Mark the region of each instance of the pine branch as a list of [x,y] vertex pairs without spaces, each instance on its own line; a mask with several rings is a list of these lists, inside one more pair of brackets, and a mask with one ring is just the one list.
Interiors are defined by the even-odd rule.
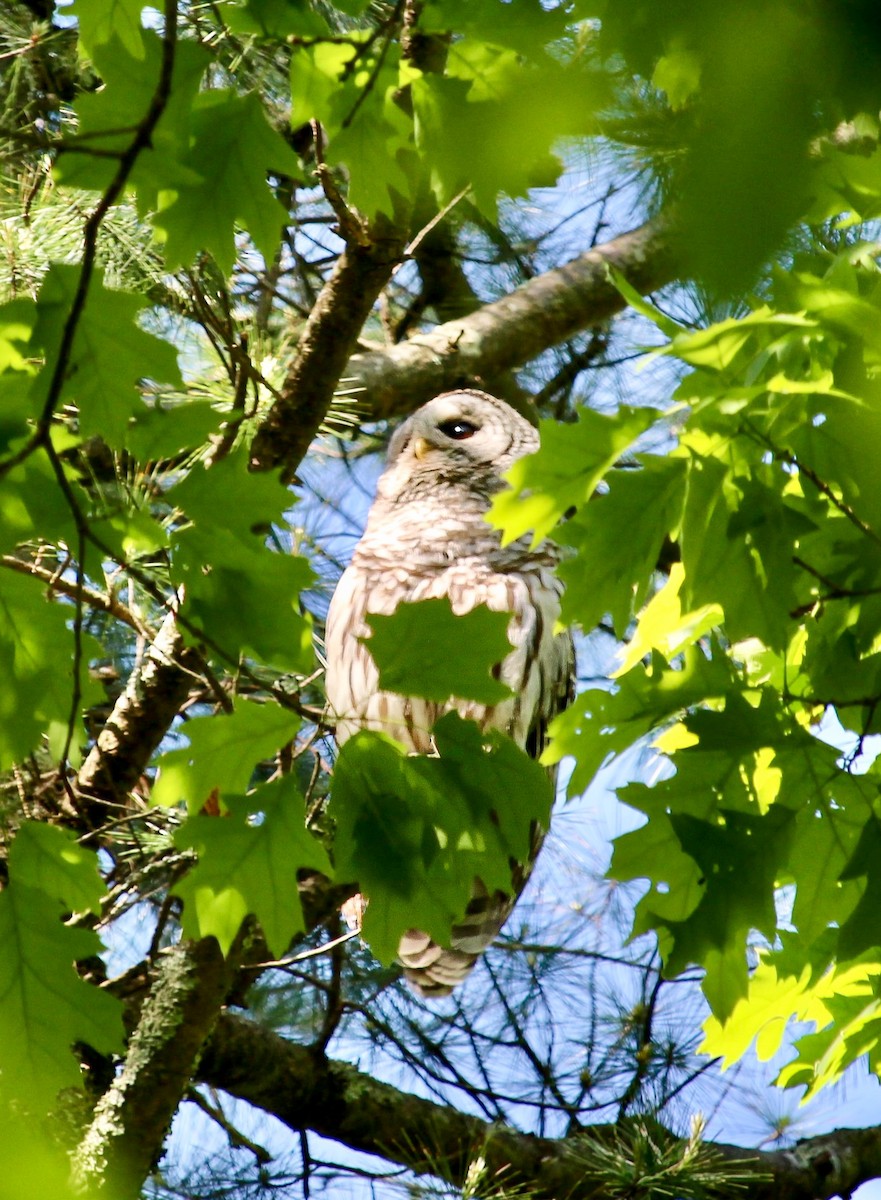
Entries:
[[[608,1175],[590,1169],[592,1143],[614,1142],[620,1131],[614,1126],[599,1126],[560,1140],[532,1136],[395,1089],[345,1063],[317,1056],[312,1050],[292,1043],[238,1015],[222,1014],[196,1074],[199,1081],[223,1090],[276,1117],[296,1133],[306,1128],[358,1151],[377,1155],[421,1175],[432,1175],[461,1188],[475,1160],[484,1159],[482,1195],[522,1186],[534,1198],[607,1196]],[[789,1150],[758,1151],[711,1143],[705,1145],[722,1179],[728,1171],[747,1181],[749,1200],[824,1200],[847,1195],[862,1183],[881,1176],[881,1128],[843,1130],[803,1140]]]
[[252,445],[252,461],[256,469],[279,467],[290,477],[304,456],[330,406],[338,381],[358,394],[377,420],[405,415],[436,394],[481,379],[500,376],[583,329],[597,325],[622,310],[627,302],[608,277],[608,267],[615,267],[640,293],[649,293],[676,279],[680,271],[669,222],[658,218],[529,281],[505,297],[389,349],[348,356],[375,299],[387,279],[401,247],[392,239],[367,246],[350,245],[341,257],[308,322],[297,357],[278,400],[270,410]]
[[680,267],[670,223],[658,218],[578,256],[569,263],[536,276],[505,297],[484,306],[471,314],[442,324],[427,334],[420,334],[387,350],[354,355],[343,372],[347,386],[364,388],[364,398],[376,419],[405,415],[436,394],[471,381],[494,376],[525,363],[582,330],[596,326],[622,310],[627,302],[608,277],[608,267],[614,267],[643,295],[676,280]]

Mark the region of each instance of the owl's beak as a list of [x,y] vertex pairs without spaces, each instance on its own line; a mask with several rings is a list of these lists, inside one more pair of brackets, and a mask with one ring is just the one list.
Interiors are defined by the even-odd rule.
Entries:
[[427,455],[431,448],[430,442],[423,437],[417,437],[413,443],[413,452],[416,458],[421,461]]

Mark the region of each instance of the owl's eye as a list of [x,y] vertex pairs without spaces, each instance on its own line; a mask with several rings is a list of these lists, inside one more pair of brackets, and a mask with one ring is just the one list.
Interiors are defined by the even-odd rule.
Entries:
[[437,426],[439,431],[448,437],[454,440],[464,440],[471,437],[477,431],[477,427],[468,421],[463,419],[453,419],[441,422]]

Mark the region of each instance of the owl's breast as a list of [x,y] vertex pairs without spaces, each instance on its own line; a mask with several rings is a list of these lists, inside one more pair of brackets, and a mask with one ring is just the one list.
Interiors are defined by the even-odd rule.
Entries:
[[[376,571],[354,564],[343,575],[328,613],[326,636],[328,701],[336,723],[337,742],[342,743],[359,729],[383,730],[415,752],[432,752],[431,728],[440,715],[454,709],[484,728],[505,731],[522,747],[541,707],[550,677],[567,670],[568,650],[560,645],[554,628],[560,613],[560,585],[546,565],[515,572],[494,570],[482,556],[467,556],[439,569],[420,571],[410,567],[388,565]],[[510,687],[512,695],[493,706],[453,698],[440,704],[379,690],[378,671],[369,650],[368,614],[391,615],[401,603],[447,597],[454,613],[461,615],[483,604],[493,611],[512,613],[507,632],[512,649],[500,666],[499,678]]]

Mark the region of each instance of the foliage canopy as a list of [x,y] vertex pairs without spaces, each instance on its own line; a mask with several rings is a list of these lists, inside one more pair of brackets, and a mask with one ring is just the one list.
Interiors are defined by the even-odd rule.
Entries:
[[[728,1060],[780,1052],[792,1019],[809,1024],[778,1080],[813,1094],[862,1056],[881,1075],[881,762],[875,756],[881,724],[881,289],[876,221],[881,213],[881,42],[872,5],[639,3],[632,0],[401,0],[397,3],[231,0],[148,9],[137,0],[33,1],[2,14],[0,374],[0,754],[5,887],[0,897],[0,1088],[11,1113],[45,1115],[82,1085],[89,1115],[70,1118],[76,1179],[95,1194],[136,1195],[158,1159],[173,1114],[193,1084],[211,1084],[280,1116],[278,1096],[228,1069],[237,1038],[265,1036],[242,1017],[220,1016],[293,947],[332,956],[309,1014],[288,997],[285,1022],[322,1057],[351,1012],[364,1013],[393,980],[397,939],[414,924],[444,940],[478,877],[502,889],[552,802],[546,772],[508,741],[448,715],[436,727],[440,758],[413,758],[383,735],[357,734],[329,770],[330,739],[313,649],[336,551],[317,544],[315,464],[331,479],[376,446],[386,425],[440,390],[476,380],[522,405],[534,394],[543,449],[514,466],[489,518],[506,540],[552,537],[564,547],[565,620],[616,645],[613,678],[589,681],[553,727],[543,766],[567,762],[570,798],[644,753],[656,767],[619,794],[645,821],[616,839],[610,876],[642,885],[633,932],[656,936],[667,978],[698,966],[707,1003],[704,1052]],[[387,687],[412,695],[497,701],[506,620],[483,610],[459,618],[434,600],[372,621],[371,646]],[[521,216],[585,154],[615,165],[595,234],[628,205],[648,223],[560,262]],[[434,1113],[428,1157],[414,1136],[373,1141],[315,1107],[285,1120],[467,1188],[476,1158]],[[584,384],[608,344],[610,316],[637,313],[654,370],[675,364],[676,383],[658,403]],[[348,944],[330,916],[358,885],[369,898],[363,934],[382,967]],[[485,1130],[485,1157],[547,1194],[560,1182],[524,1165],[524,1149]],[[553,1110],[576,1130],[595,1109],[588,1068]],[[147,948],[108,979],[134,913],[150,926]],[[651,1110],[640,1066],[618,1098],[620,1118]],[[321,1086],[349,1097],[353,1077],[337,1062]],[[56,1180],[54,1151],[38,1145],[38,1169]],[[153,1039],[168,1001],[182,1018]],[[649,1124],[639,1145],[669,1153]],[[517,1008],[497,986],[511,1028]]]

